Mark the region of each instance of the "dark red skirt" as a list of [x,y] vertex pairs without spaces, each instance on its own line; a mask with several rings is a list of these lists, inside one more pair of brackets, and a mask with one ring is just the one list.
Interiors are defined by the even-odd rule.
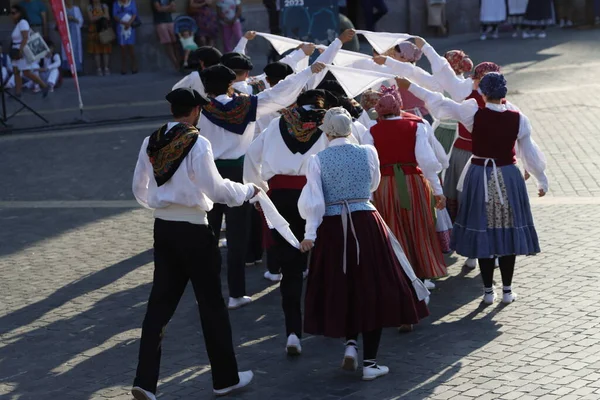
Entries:
[[306,333],[336,338],[341,338],[386,327],[397,327],[404,324],[415,324],[430,314],[426,304],[418,300],[411,283],[404,272],[395,255],[384,224],[378,212],[374,211],[358,211],[351,214],[360,248],[360,262],[357,266],[356,242],[348,223],[347,272],[343,272],[343,236],[341,216],[325,216],[318,230],[316,243],[312,252],[306,292],[304,329]]

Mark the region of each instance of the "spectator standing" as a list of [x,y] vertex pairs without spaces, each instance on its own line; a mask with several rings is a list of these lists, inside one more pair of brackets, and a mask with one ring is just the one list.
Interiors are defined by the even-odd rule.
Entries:
[[138,17],[138,12],[135,0],[116,0],[113,6],[113,17],[118,24],[116,33],[117,37],[117,42],[121,49],[121,74],[127,74],[127,58],[131,59],[131,70],[132,74],[136,74],[138,71],[138,67],[134,49],[135,41],[135,29],[134,24],[140,24],[135,22]]
[[523,22],[528,3],[528,0],[508,0],[507,4],[508,6],[508,23],[512,25],[513,29],[513,38],[518,38],[522,30]]
[[[524,24],[527,28],[523,35],[524,38],[528,38],[537,37],[541,39],[546,38],[546,27],[554,22],[554,13],[552,0],[529,0],[526,11],[525,16]],[[534,30],[538,30],[537,34]]]
[[242,9],[241,8],[241,0],[217,0],[217,9],[219,20],[220,20],[223,32],[223,45],[225,53],[231,52],[242,37],[242,28],[240,18]]
[[497,39],[499,36],[498,28],[500,24],[506,20],[507,16],[506,4],[504,2],[497,0],[482,0],[481,3],[480,15],[481,27],[481,40],[486,40],[490,35],[493,39]]
[[180,67],[175,46],[177,39],[174,32],[174,25],[172,15],[171,13],[176,11],[176,5],[174,0],[152,0],[152,4],[153,18],[158,38],[160,42],[163,46],[169,58],[177,71]]
[[219,30],[217,19],[217,14],[214,8],[215,0],[189,0],[188,14],[193,17],[197,24],[196,41],[202,46],[214,46]]
[[48,87],[33,71],[39,68],[38,63],[29,63],[25,58],[23,52],[28,40],[31,29],[27,19],[27,15],[25,9],[19,5],[13,5],[11,8],[11,18],[15,26],[12,32],[11,37],[12,42],[11,55],[13,68],[13,72],[15,77],[15,96],[20,97],[21,95],[24,77],[38,84],[42,89],[45,98],[48,92]]
[[[80,73],[83,69],[82,45],[81,34],[81,30],[84,20],[80,8],[74,4],[73,0],[65,0],[66,12],[68,23],[68,27],[70,34],[72,45],[73,57],[77,72]],[[70,68],[64,47],[61,46],[62,69],[66,71],[70,71]]]
[[24,10],[27,16],[28,21],[31,28],[32,29],[43,35],[44,38],[48,38],[48,23],[47,8],[45,4],[42,0],[22,0],[19,4]]
[[569,27],[573,27],[573,18],[575,11],[575,6],[573,0],[555,0],[556,15],[559,22],[561,28]]
[[447,36],[447,31],[446,24],[447,26],[446,9],[446,0],[426,0],[428,8],[428,26],[436,29],[438,35],[443,36]]
[[[266,9],[268,14],[270,34],[281,34],[280,21],[280,6],[278,0],[263,0],[263,3]],[[279,61],[281,57],[273,47],[274,46],[270,45],[270,51],[268,57],[268,63]]]
[[361,0],[361,4],[363,9],[363,13],[366,27],[367,30],[371,31],[375,31],[377,22],[384,16],[388,13],[388,8],[384,0]]
[[112,29],[110,21],[110,16],[108,6],[99,0],[92,0],[87,11],[90,22],[88,30],[88,35],[87,52],[94,56],[97,69],[97,73],[99,76],[106,75],[110,75],[109,62],[110,53],[112,52],[112,45],[109,43],[105,44],[100,41],[99,36],[99,32],[105,29]]
[[595,25],[600,25],[600,0],[594,0],[594,4],[595,20]]

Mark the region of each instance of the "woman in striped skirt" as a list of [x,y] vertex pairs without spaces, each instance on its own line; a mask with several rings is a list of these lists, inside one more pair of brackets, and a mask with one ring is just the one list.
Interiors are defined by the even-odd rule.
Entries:
[[440,243],[436,235],[435,222],[435,208],[444,209],[445,200],[437,173],[442,169],[430,141],[432,135],[430,126],[420,118],[402,111],[402,101],[397,88],[384,89],[376,108],[380,120],[370,131],[372,142],[378,152],[381,166],[382,178],[380,186],[374,195],[375,206],[401,244],[417,276],[425,281],[428,288],[436,288],[429,279],[443,277],[447,272]]

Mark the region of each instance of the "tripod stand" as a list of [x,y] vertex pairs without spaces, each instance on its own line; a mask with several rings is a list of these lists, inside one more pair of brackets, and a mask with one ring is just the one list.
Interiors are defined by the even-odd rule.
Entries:
[[[0,79],[0,95],[1,99],[2,113],[0,117],[0,123],[6,128],[10,127],[6,122],[11,118],[12,118],[25,109],[26,109],[45,122],[48,123],[50,122],[32,108],[26,104],[18,97],[7,91],[6,91],[4,79]],[[5,95],[7,95],[13,100],[19,103],[20,107],[18,110],[7,116],[6,104],[6,100]]]

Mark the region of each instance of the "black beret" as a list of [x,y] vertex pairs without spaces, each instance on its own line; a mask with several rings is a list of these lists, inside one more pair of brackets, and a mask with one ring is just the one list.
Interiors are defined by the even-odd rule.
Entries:
[[207,68],[200,72],[200,76],[203,83],[206,85],[206,82],[212,81],[221,82],[225,82],[230,83],[234,81],[237,77],[234,71],[227,67],[219,64]]
[[179,88],[174,90],[167,94],[165,98],[170,104],[179,106],[190,107],[203,106],[209,103],[209,100],[204,97],[196,91],[190,88]]
[[347,96],[343,88],[339,83],[337,80],[323,80],[318,86],[317,88],[320,89],[326,90],[334,94],[335,96],[339,97],[343,97]]
[[277,79],[284,79],[288,76],[294,74],[292,67],[287,64],[280,62],[274,62],[269,64],[264,68],[264,72],[268,78]]
[[298,96],[296,104],[299,106],[310,105],[315,105],[319,100],[323,100],[326,109],[338,106],[338,101],[337,97],[330,92],[322,89],[307,90]]
[[203,46],[195,50],[191,53],[189,59],[190,63],[199,63],[201,60],[206,68],[217,64],[221,61],[222,54],[217,48],[210,46]]
[[226,66],[233,70],[238,70],[249,71],[253,69],[253,65],[249,57],[243,54],[239,53],[227,53],[221,57],[221,64]]

